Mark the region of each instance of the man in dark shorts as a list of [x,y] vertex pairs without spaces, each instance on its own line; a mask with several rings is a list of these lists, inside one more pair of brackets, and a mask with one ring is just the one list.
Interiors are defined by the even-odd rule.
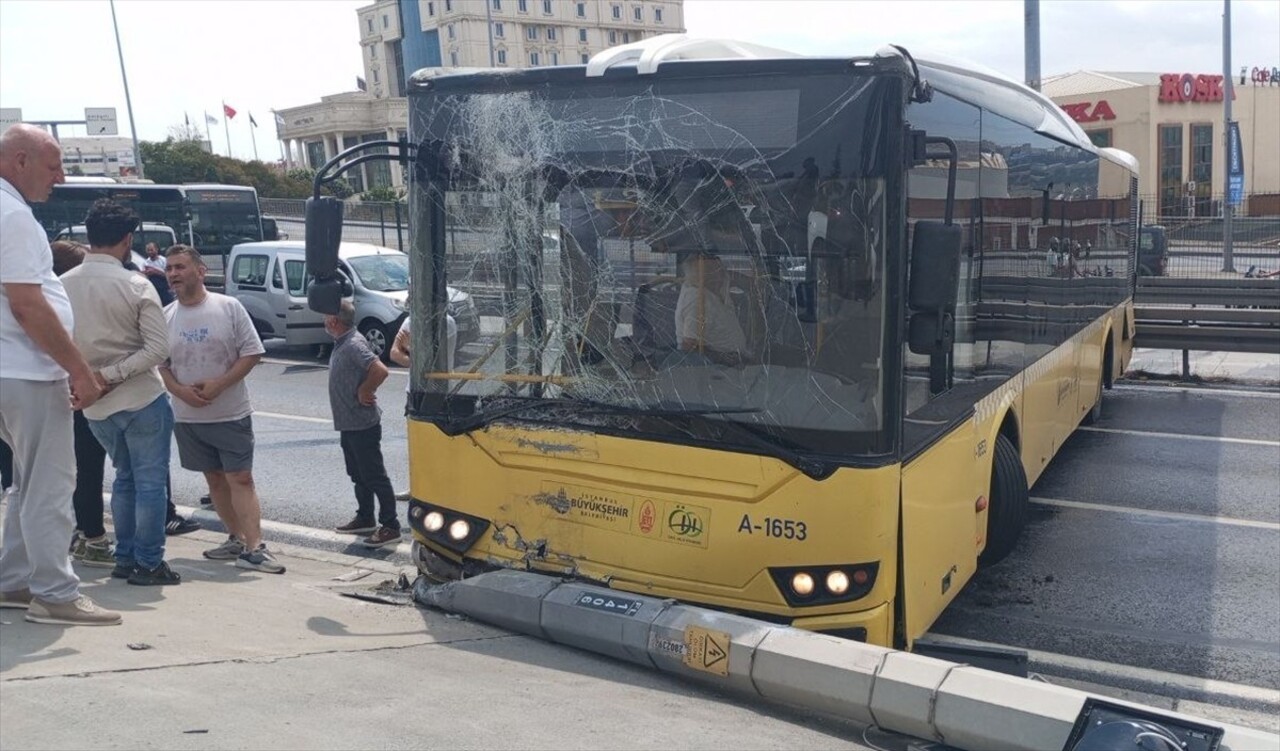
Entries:
[[207,291],[203,282],[206,267],[198,251],[187,245],[175,245],[167,251],[167,276],[177,300],[165,308],[170,344],[170,360],[161,370],[165,385],[174,398],[175,431],[181,466],[205,474],[215,510],[230,533],[228,540],[203,554],[211,560],[235,560],[237,567],[271,573],[284,573],[285,569],[270,553],[261,539],[261,510],[252,473],[254,441],[249,394],[244,380],[265,351],[244,306],[232,297]]

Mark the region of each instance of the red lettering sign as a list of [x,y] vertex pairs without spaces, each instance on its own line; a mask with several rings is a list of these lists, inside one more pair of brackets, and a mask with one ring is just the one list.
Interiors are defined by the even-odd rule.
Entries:
[[1116,120],[1116,115],[1105,99],[1096,103],[1088,102],[1061,105],[1062,109],[1075,121],[1082,123],[1095,122],[1101,120]]
[[1203,74],[1199,75],[1166,73],[1161,75],[1158,101],[1162,103],[1177,102],[1220,102],[1224,99],[1223,84],[1223,76]]

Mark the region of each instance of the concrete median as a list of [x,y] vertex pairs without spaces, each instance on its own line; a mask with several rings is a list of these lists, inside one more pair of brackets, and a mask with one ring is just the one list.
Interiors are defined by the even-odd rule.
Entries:
[[[419,602],[527,634],[541,634],[555,642],[659,668],[741,696],[761,698],[967,749],[1011,748],[1056,750],[1065,748],[1091,698],[1090,693],[706,609],[525,572],[501,571],[435,587],[420,581],[414,592]],[[1166,720],[1221,729],[1220,749],[1230,751],[1280,748],[1280,735],[1108,699],[1109,704]]]

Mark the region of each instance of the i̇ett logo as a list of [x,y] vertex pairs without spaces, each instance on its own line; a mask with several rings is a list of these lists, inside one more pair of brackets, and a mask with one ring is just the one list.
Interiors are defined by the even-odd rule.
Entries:
[[704,530],[701,518],[694,512],[682,507],[678,507],[669,514],[667,524],[670,531],[678,536],[689,539],[695,539],[701,536]]
[[654,505],[650,500],[645,500],[641,508],[639,519],[639,525],[640,531],[644,534],[649,534],[653,529],[655,523],[656,513]]

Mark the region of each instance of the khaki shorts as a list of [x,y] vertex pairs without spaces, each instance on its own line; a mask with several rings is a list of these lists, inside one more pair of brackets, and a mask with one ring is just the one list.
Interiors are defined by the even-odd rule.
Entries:
[[184,469],[200,472],[233,472],[248,471],[252,469],[255,442],[251,415],[238,420],[213,423],[175,423],[174,432],[179,451],[180,464]]

